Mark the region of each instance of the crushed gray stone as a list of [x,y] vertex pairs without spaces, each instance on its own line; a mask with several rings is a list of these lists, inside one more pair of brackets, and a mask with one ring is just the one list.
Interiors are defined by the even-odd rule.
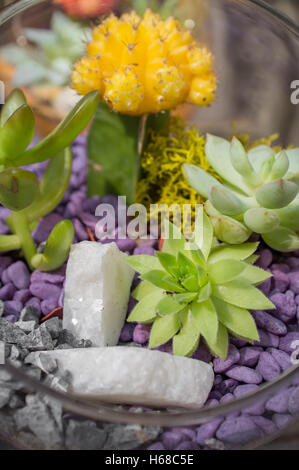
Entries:
[[71,450],[99,450],[103,449],[104,444],[107,439],[107,434],[105,430],[97,427],[96,423],[92,421],[79,421],[72,419],[70,419],[67,424],[65,442],[67,448]]
[[43,323],[44,327],[47,329],[51,336],[51,337],[53,340],[58,339],[60,333],[62,329],[62,320],[57,317],[54,317],[50,319]]
[[161,428],[157,427],[142,427],[136,424],[123,425],[119,424],[104,424],[103,427],[106,432],[108,436],[107,440],[104,447],[104,450],[126,450],[135,449],[148,442],[155,440],[161,432]]
[[4,312],[4,310],[5,306],[4,301],[0,300],[0,318],[3,316]]
[[36,328],[37,324],[35,321],[31,320],[29,321],[19,321],[15,323],[15,326],[17,326],[23,331],[26,333],[31,333]]
[[25,332],[20,329],[19,327],[3,318],[0,318],[0,340],[6,343],[11,344],[17,344],[18,346],[26,348],[30,341],[29,341],[27,336]]
[[33,331],[28,335],[28,342],[29,340],[28,349],[31,351],[38,351],[53,350],[54,348],[53,342],[51,336],[49,332],[44,324],[42,324],[42,325]]
[[27,306],[23,308],[20,315],[20,321],[24,321],[22,322],[29,321],[33,321],[36,323],[40,322],[39,321],[39,317],[40,315],[38,311],[35,307],[31,306]]

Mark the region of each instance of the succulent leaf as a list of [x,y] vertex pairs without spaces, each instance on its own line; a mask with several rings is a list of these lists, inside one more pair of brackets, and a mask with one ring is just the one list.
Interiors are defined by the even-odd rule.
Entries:
[[275,307],[271,301],[259,290],[243,280],[236,279],[221,285],[213,285],[213,296],[217,298],[235,306],[247,309],[261,310],[266,309],[275,309]]
[[207,261],[212,246],[214,233],[213,232],[213,227],[211,222],[209,218],[205,213],[202,206],[198,210],[196,215],[194,232],[192,240],[197,246],[203,254]]
[[[259,176],[255,172],[248,158],[247,153],[241,142],[235,137],[233,137],[230,150],[231,154],[231,162],[234,168],[243,178],[246,183],[250,186],[252,185],[255,186],[259,183]],[[229,215],[234,215],[232,214],[226,214]]]
[[141,276],[141,279],[149,282],[158,287],[167,291],[178,293],[183,293],[184,292],[184,288],[179,285],[171,276],[167,275],[164,271],[160,270],[151,270],[153,271],[149,271]]
[[285,207],[291,203],[295,198],[299,192],[299,188],[296,183],[286,180],[282,179],[278,179],[262,186],[256,191],[256,199],[259,204],[263,207],[271,209],[279,209]]
[[294,231],[286,227],[280,226],[272,231],[268,233],[262,235],[263,240],[273,249],[279,251],[285,252],[289,252],[294,251],[299,249],[299,235]]
[[135,256],[130,256],[127,261],[128,264],[136,271],[141,274],[143,274],[149,271],[150,270],[159,270],[161,267],[161,265],[158,258],[154,256],[146,255],[133,255]]
[[31,205],[34,200],[37,196],[39,191],[38,179],[34,173],[20,169],[13,169],[0,172],[0,200],[3,205],[9,209],[15,211],[19,211]]
[[27,104],[24,104],[16,109],[14,113],[8,118],[0,129],[0,153],[1,157],[4,157],[8,164],[15,159],[15,157],[25,150],[31,142],[34,134],[34,127],[35,121],[33,113],[31,109]]
[[185,246],[185,240],[180,230],[177,226],[166,220],[164,224],[164,240],[162,252],[165,253],[177,255],[178,251],[183,251]]
[[282,150],[276,157],[275,161],[272,168],[270,177],[271,181],[275,181],[277,179],[283,178],[286,174],[289,168],[289,160],[286,151]]
[[242,213],[247,208],[242,203],[240,199],[236,196],[229,190],[224,187],[211,185],[209,189],[209,199],[212,203],[215,208],[221,213],[228,216],[236,216]]
[[218,298],[213,298],[213,302],[216,307],[218,314],[220,322],[227,328],[236,335],[239,336],[258,341],[259,337],[256,325],[252,316],[247,309],[237,307],[221,300]]
[[246,266],[244,270],[241,274],[239,279],[243,279],[245,283],[246,282],[249,282],[254,285],[258,285],[262,283],[269,278],[272,277],[272,274],[258,267],[247,264],[249,260],[246,260]]
[[180,317],[178,313],[174,314],[168,315],[162,317],[158,317],[155,321],[151,330],[149,344],[149,348],[152,349],[161,345],[165,343],[171,339],[179,330],[181,325],[180,321]]
[[220,358],[224,360],[227,358],[229,343],[229,338],[227,328],[220,322],[219,321],[217,339],[215,343],[213,344],[208,344],[209,347],[215,356],[219,356]]
[[280,219],[278,214],[274,211],[269,209],[259,208],[252,208],[245,212],[244,217],[244,221],[246,225],[254,232],[263,234],[271,231],[278,227],[280,223]]
[[72,222],[68,220],[65,220],[58,223],[54,228],[50,234],[45,246],[43,254],[36,254],[31,261],[34,268],[43,271],[51,271],[56,269],[62,265],[66,260],[69,254],[70,249],[74,239],[74,228]]
[[160,290],[161,289],[157,287],[146,281],[143,281],[138,284],[138,286],[133,290],[132,295],[132,297],[136,300],[140,301],[141,300],[146,296],[151,293],[155,291]]
[[247,260],[256,251],[258,247],[258,243],[245,243],[247,244],[233,246],[222,244],[217,247],[213,249],[209,258],[209,264],[211,264],[221,260],[227,260],[231,259],[236,260]]
[[215,284],[222,284],[231,281],[240,276],[242,272],[247,268],[247,264],[241,261],[231,259],[227,260],[220,260],[213,263],[209,265],[208,271],[211,282]]
[[159,302],[157,305],[157,312],[162,316],[168,315],[176,313],[180,311],[184,308],[184,305],[183,305],[175,300],[174,299],[173,297],[165,295]]
[[185,177],[192,188],[198,192],[202,197],[207,198],[209,197],[209,189],[212,185],[215,186],[221,186],[221,183],[217,180],[210,174],[206,172],[202,169],[192,164],[184,164],[183,167]]
[[248,152],[248,157],[249,161],[257,174],[260,174],[262,169],[262,165],[266,162],[268,161],[272,161],[272,159],[275,155],[273,149],[270,147],[265,145],[261,145],[256,147],[255,147]]
[[283,226],[295,231],[299,231],[299,204],[297,205],[292,205],[276,211],[280,218],[280,224]]
[[184,317],[183,325],[179,333],[173,337],[173,354],[180,356],[191,356],[194,351],[197,347],[199,342],[200,334],[199,328],[194,320],[192,313],[190,309],[186,309],[186,313]]
[[291,179],[299,176],[299,150],[297,147],[296,149],[292,149],[286,150],[286,153],[288,157],[289,163],[289,168],[285,176],[286,179]]
[[5,103],[2,108],[2,110],[0,116],[0,126],[3,127],[8,119],[13,115],[15,111],[24,105],[28,104],[27,103],[24,93],[19,89],[14,89],[8,96]]
[[250,236],[252,232],[245,225],[238,221],[230,217],[224,215],[222,216],[211,216],[210,219],[213,225],[215,234],[218,239],[226,243],[233,244],[241,244],[247,241]]
[[199,303],[195,301],[192,303],[191,308],[193,317],[199,329],[201,335],[204,337],[208,344],[213,344],[217,341],[218,323],[219,325],[217,312],[212,301],[210,299]]
[[129,315],[128,320],[130,322],[139,322],[143,323],[152,322],[156,318],[157,314],[157,306],[161,300],[165,297],[163,290],[159,289],[149,293],[142,298]]

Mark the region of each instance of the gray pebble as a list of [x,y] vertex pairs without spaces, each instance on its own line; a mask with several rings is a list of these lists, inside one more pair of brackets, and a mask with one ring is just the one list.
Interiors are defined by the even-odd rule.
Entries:
[[20,315],[20,321],[33,321],[36,323],[40,322],[39,321],[40,314],[38,310],[35,307],[31,306],[27,306],[23,308]]
[[161,428],[157,427],[142,427],[136,424],[125,425],[117,424],[104,424],[103,428],[108,433],[108,438],[104,446],[104,450],[127,450],[134,449],[145,443],[150,442],[156,439],[161,432]]
[[65,439],[66,447],[71,450],[100,450],[102,449],[107,438],[107,434],[105,430],[97,427],[95,422],[91,421],[76,421],[72,419],[68,421],[66,431],[66,435]]
[[36,328],[37,324],[35,321],[17,321],[15,324],[15,326],[17,326],[23,331],[27,334],[30,333]]
[[31,333],[28,335],[28,339],[29,343],[28,348],[31,351],[35,351],[52,350],[55,348],[54,347],[51,336],[47,329],[44,325],[42,325],[36,329]]

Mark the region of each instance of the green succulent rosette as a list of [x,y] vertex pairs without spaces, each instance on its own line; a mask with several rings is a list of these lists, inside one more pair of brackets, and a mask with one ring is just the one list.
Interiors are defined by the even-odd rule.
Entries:
[[222,241],[233,244],[240,244],[246,241],[253,232],[260,234],[265,242],[273,249],[284,252],[289,252],[299,249],[299,149],[283,150],[276,154],[271,147],[261,145],[246,152],[240,141],[234,137],[231,143],[224,139],[208,134],[206,146],[206,155],[210,164],[221,178],[222,183],[197,166],[186,164],[184,170],[186,178],[191,186],[203,197],[207,199],[206,210],[212,221],[217,238]]
[[165,228],[166,235],[162,251],[156,252],[156,256],[140,255],[128,257],[127,261],[140,275],[141,282],[133,292],[133,298],[139,302],[129,316],[127,321],[152,324],[149,345],[150,349],[157,347],[172,339],[174,355],[191,356],[196,349],[202,337],[213,355],[226,359],[229,345],[229,334],[250,342],[258,341],[259,337],[255,322],[249,310],[274,309],[275,307],[256,286],[268,279],[272,274],[252,265],[258,257],[254,255],[259,243],[250,243],[232,246],[218,243],[214,237],[213,225],[201,207],[197,214],[193,238],[187,241],[176,226],[167,221]]

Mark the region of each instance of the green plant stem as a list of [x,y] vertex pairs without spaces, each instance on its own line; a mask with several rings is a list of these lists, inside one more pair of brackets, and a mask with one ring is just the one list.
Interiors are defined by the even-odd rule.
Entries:
[[32,271],[34,268],[31,263],[32,258],[36,255],[37,250],[30,231],[27,218],[25,215],[20,212],[12,212],[11,216],[12,224],[13,222],[14,231],[18,238],[26,260]]
[[21,248],[21,245],[19,237],[16,235],[3,235],[1,236],[0,237],[0,252],[3,252],[17,250]]

